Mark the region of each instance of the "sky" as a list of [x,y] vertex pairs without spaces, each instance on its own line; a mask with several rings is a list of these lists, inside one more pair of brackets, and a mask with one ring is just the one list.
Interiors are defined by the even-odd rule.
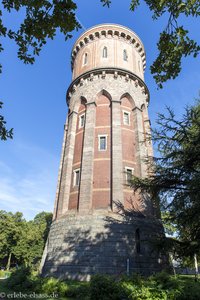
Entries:
[[[162,17],[160,21],[154,21],[148,8],[141,0],[141,5],[134,13],[129,10],[130,0],[117,1],[113,0],[110,8],[103,7],[100,0],[75,1],[78,7],[76,15],[84,28],[73,32],[73,37],[65,43],[63,35],[58,33],[53,41],[48,41],[34,65],[24,65],[17,57],[17,48],[12,41],[3,40],[4,51],[0,55],[0,61],[3,66],[3,72],[0,76],[0,100],[4,102],[2,113],[6,119],[8,128],[14,127],[14,138],[5,142],[0,141],[0,209],[13,212],[21,211],[26,219],[30,220],[38,213],[42,211],[53,211],[63,136],[63,132],[67,111],[67,107],[65,98],[67,89],[71,82],[71,73],[70,60],[72,47],[78,37],[86,30],[95,25],[103,23],[114,23],[126,26],[135,32],[143,42],[146,52],[147,67],[145,73],[145,80],[150,92],[149,114],[152,126],[156,127],[157,112],[164,112],[166,106],[171,106],[178,118],[183,114],[185,105],[194,104],[194,99],[199,96],[200,71],[200,61],[199,56],[195,59],[191,57],[183,59],[182,71],[178,78],[167,82],[162,90],[158,90],[149,69],[157,54],[156,44],[158,40],[160,31],[166,27],[167,21],[167,16]],[[184,18],[180,20],[190,31],[190,36],[200,43],[200,19]],[[22,17],[18,14],[11,15],[7,14],[2,17],[6,25],[17,27]]]

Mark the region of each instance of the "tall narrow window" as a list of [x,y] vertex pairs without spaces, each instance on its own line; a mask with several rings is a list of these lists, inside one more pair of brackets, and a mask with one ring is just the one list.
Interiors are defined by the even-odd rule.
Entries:
[[140,232],[139,227],[137,230],[136,228],[135,236],[136,248],[136,252],[137,254],[141,253],[141,249],[140,238]]
[[125,167],[126,179],[126,184],[130,184],[132,179],[134,169],[129,167]]
[[79,186],[80,180],[80,169],[76,169],[75,171],[74,169],[74,179],[73,183],[74,187],[75,187]]
[[123,57],[124,61],[128,61],[127,49],[126,51],[124,48],[123,53]]
[[124,111],[123,112],[123,124],[126,125],[130,125],[130,112]]
[[86,65],[88,60],[88,54],[86,52],[84,55],[83,64]]
[[107,58],[107,53],[108,55],[107,51],[108,53],[107,48],[108,47],[104,47],[103,50],[103,58]]
[[79,128],[80,128],[84,127],[85,121],[85,114],[83,114],[79,116]]
[[107,136],[105,135],[99,135],[98,138],[98,147],[99,151],[106,151],[107,149]]

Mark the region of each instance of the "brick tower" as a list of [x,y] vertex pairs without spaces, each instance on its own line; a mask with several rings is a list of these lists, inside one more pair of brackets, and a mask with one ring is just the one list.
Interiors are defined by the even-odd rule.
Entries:
[[82,34],[75,44],[72,50],[72,62],[73,80],[67,91],[68,116],[66,121],[53,220],[42,262],[42,272],[44,276],[50,275],[70,278],[87,279],[94,273],[122,274],[128,272],[140,272],[148,274],[160,270],[163,264],[163,256],[152,247],[153,238],[163,235],[162,225],[156,217],[156,209],[151,201],[146,197],[135,194],[128,184],[132,174],[142,177],[148,176],[148,171],[144,159],[152,156],[152,144],[145,139],[150,129],[147,109],[149,98],[148,89],[144,82],[145,56],[144,46],[138,36],[132,31],[124,26],[112,24],[103,24],[91,28]]

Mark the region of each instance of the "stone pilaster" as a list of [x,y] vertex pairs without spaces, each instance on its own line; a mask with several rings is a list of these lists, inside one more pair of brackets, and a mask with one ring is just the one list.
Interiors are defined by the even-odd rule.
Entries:
[[136,156],[137,164],[139,167],[138,172],[140,173],[135,175],[137,176],[142,177],[145,177],[147,173],[146,166],[144,161],[146,157],[147,153],[146,148],[144,141],[143,121],[142,114],[142,110],[137,107],[136,106],[133,110],[135,123],[136,133]]
[[72,173],[72,167],[74,151],[75,137],[76,130],[77,116],[77,112],[73,111],[69,114],[68,119],[68,132],[66,141],[65,145],[64,154],[61,173],[59,191],[58,199],[57,203],[56,216],[58,217],[66,213],[68,209],[69,196]]
[[58,180],[56,192],[55,202],[54,206],[53,219],[54,220],[56,219],[58,204],[60,192],[61,177],[63,169],[63,165],[65,154],[66,145],[68,129],[68,116],[67,118],[64,127],[64,134],[62,148],[60,163],[58,176]]
[[94,148],[94,141],[95,137],[94,130],[95,126],[96,108],[96,103],[94,102],[89,102],[88,104],[87,102],[86,119],[84,137],[83,151],[82,158],[80,187],[79,202],[79,212],[84,213],[88,213],[90,209],[91,211],[92,200],[93,178],[93,170]]
[[114,203],[119,202],[123,204],[124,201],[123,196],[123,174],[122,153],[122,147],[121,126],[121,101],[117,100],[112,100],[112,208],[114,209],[116,205]]

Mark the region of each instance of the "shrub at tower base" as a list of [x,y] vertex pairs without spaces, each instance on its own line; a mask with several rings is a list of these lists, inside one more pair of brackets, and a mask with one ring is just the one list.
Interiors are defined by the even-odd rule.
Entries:
[[108,300],[118,300],[125,299],[140,300],[144,299],[153,300],[195,300],[199,299],[200,289],[200,283],[194,281],[194,277],[185,276],[174,277],[164,272],[145,278],[137,274],[130,276],[123,276],[93,275],[90,282],[66,281],[61,281],[54,278],[41,278],[31,275],[27,269],[17,270],[9,279],[0,282],[0,291],[4,293],[13,294],[12,292],[30,295],[30,296],[35,294],[40,299],[46,298],[51,299],[52,294],[56,299]]

